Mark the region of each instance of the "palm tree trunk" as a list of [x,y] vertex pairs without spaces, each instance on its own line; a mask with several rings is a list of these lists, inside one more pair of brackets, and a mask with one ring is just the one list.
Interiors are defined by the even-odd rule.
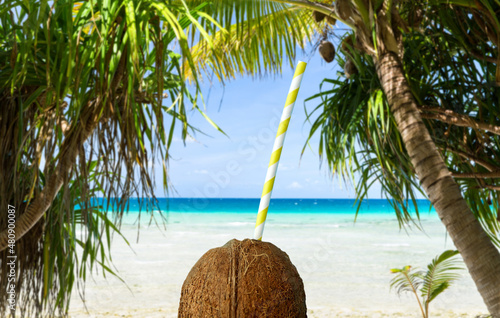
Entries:
[[430,200],[447,230],[456,247],[461,254],[468,269],[492,317],[500,317],[500,254],[469,208],[461,193],[460,189],[453,179],[421,118],[415,101],[403,72],[403,68],[397,55],[388,51],[376,60],[377,74],[387,98],[392,113],[395,119],[414,168],[419,179]]
[[[56,167],[50,175],[44,188],[28,206],[16,221],[15,226],[15,240],[17,241],[29,231],[40,219],[50,207],[55,197],[63,185],[66,177],[72,168],[81,147],[96,127],[98,120],[94,114],[97,101],[93,101],[88,107],[76,126],[65,139],[61,147],[60,158]],[[0,232],[0,252],[8,247],[8,228]]]

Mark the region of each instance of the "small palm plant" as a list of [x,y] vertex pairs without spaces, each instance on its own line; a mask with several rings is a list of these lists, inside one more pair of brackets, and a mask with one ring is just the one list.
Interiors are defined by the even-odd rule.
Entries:
[[[398,294],[405,292],[410,292],[414,294],[419,305],[423,318],[429,318],[429,303],[433,300],[450,286],[455,281],[460,278],[459,270],[464,270],[459,261],[455,256],[460,252],[454,250],[447,250],[440,255],[433,259],[431,263],[427,265],[427,271],[421,270],[412,272],[412,267],[408,265],[400,269],[391,269],[391,272],[397,275],[391,281],[391,289],[395,288]],[[420,292],[421,298],[418,296]]]

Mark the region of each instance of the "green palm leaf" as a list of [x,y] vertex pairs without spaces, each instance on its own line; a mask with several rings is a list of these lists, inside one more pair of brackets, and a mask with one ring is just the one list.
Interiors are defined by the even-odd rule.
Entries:
[[[190,78],[194,76],[193,70],[202,71],[206,73],[213,72],[220,81],[234,78],[238,75],[248,74],[254,76],[270,73],[280,73],[285,60],[292,66],[295,58],[297,46],[303,49],[307,41],[311,41],[313,35],[321,30],[322,26],[313,22],[311,11],[295,6],[263,0],[229,1],[220,0],[214,2],[211,14],[214,19],[221,22],[225,29],[218,32],[213,39],[213,44],[205,37],[195,45],[192,50],[193,58],[196,68],[186,69],[186,75]],[[187,1],[192,3],[197,1]]]
[[390,287],[391,289],[395,288],[398,294],[408,292],[414,294],[417,300],[420,309],[422,313],[424,318],[427,318],[423,308],[417,292],[420,287],[422,283],[422,273],[418,271],[416,272],[412,272],[412,267],[408,265],[400,269],[395,268],[390,271],[397,276],[391,280]]
[[[457,272],[463,269],[458,260],[453,257],[459,254],[457,250],[447,250],[433,259],[431,263],[427,265],[427,270],[412,271],[412,267],[408,265],[400,269],[391,269],[391,273],[397,274],[391,281],[390,285],[391,289],[396,289],[398,294],[409,292],[415,295],[422,314],[423,318],[429,318],[429,303],[451,286],[453,282],[460,278],[460,274]],[[418,297],[420,292],[421,299]]]
[[[419,212],[416,199],[416,192],[423,193],[416,178],[392,115],[375,73],[375,67],[371,58],[345,47],[340,49],[337,58],[340,67],[344,67],[347,59],[351,59],[356,66],[356,72],[348,80],[345,74],[340,73],[336,79],[325,79],[320,86],[320,92],[305,100],[307,104],[315,102],[315,106],[309,113],[306,108],[307,118],[312,123],[308,141],[316,135],[320,135],[318,152],[321,160],[325,160],[332,174],[338,174],[355,185],[358,211],[362,200],[366,198],[372,185],[378,182],[382,185],[382,193],[394,207],[400,226],[410,223],[419,228]],[[353,36],[347,33],[341,40],[347,41]],[[415,214],[411,212],[410,205],[414,206]]]
[[450,286],[451,283],[459,279],[461,275],[457,271],[464,270],[458,259],[453,257],[459,254],[459,252],[455,250],[447,250],[440,255],[433,259],[431,263],[427,266],[427,270],[425,274],[422,278],[422,282],[421,295],[424,300],[425,306],[428,307],[429,303]]
[[[145,209],[151,211],[155,203],[152,158],[160,156],[164,159],[163,184],[169,188],[167,163],[176,122],[183,138],[198,130],[187,122],[189,106],[204,113],[197,104],[201,95],[189,37],[196,33],[210,47],[212,34],[222,26],[209,15],[211,8],[204,0],[189,5],[184,1],[159,2],[151,0],[134,0],[120,1],[98,0],[75,2],[70,0],[56,1],[15,0],[0,3],[0,99],[3,105],[0,116],[0,129],[7,134],[0,144],[0,156],[11,170],[0,172],[0,185],[8,190],[2,192],[0,203],[18,206],[21,217],[29,204],[46,197],[56,197],[51,206],[44,204],[34,219],[19,223],[31,225],[25,231],[26,235],[17,242],[21,247],[23,263],[18,268],[25,284],[19,298],[31,300],[20,303],[22,316],[50,316],[56,310],[66,311],[75,280],[80,287],[94,268],[99,268],[111,274],[110,241],[113,231],[119,233],[119,221],[127,209],[129,196],[144,197]],[[101,196],[118,199],[108,206],[100,207],[91,201],[98,191]],[[0,293],[0,311],[4,312],[6,295]],[[189,87],[185,72],[190,72],[194,85]],[[55,171],[64,176],[54,182]],[[112,219],[107,213],[110,209],[117,212]],[[207,117],[208,121],[216,128],[220,128]],[[45,168],[39,166],[42,161],[46,162]],[[1,286],[7,281],[0,277]],[[84,235],[76,234],[82,228]],[[46,196],[47,191],[55,195]]]
[[398,294],[405,292],[416,292],[419,288],[422,283],[421,280],[421,272],[412,272],[412,267],[408,265],[400,269],[395,268],[390,270],[392,274],[399,274],[392,280],[390,285],[391,289],[396,289]]

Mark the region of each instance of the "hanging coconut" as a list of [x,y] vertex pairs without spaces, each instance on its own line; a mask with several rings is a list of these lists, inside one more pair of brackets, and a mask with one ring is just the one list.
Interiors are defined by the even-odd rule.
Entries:
[[321,41],[321,42],[318,49],[321,56],[325,61],[329,63],[333,61],[335,56],[335,49],[332,43],[328,41]]
[[353,9],[352,11],[350,0],[336,0],[335,3],[335,11],[338,17],[343,20],[346,21],[350,18],[351,18],[353,14]]
[[349,79],[353,74],[357,74],[358,72],[356,65],[354,63],[351,58],[347,56],[346,59],[344,66],[344,73],[347,79]]
[[221,247],[212,249],[203,255],[193,267],[187,277],[182,287],[178,317],[306,317],[306,310],[305,295],[303,283],[295,267],[291,262],[287,254],[271,243],[247,239],[240,241],[233,239]]
[[326,16],[325,14],[317,11],[313,11],[313,17],[316,23],[321,23],[319,22],[323,21]]

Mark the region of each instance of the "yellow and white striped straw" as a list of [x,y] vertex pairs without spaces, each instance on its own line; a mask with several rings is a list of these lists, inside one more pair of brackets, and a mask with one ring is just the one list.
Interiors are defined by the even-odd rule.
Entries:
[[299,89],[302,78],[307,64],[305,62],[299,61],[294,74],[293,78],[287,97],[281,118],[272,153],[267,172],[264,186],[260,202],[256,225],[254,232],[254,239],[258,240],[262,239],[263,232],[269,205],[278,166],[287,129]]

